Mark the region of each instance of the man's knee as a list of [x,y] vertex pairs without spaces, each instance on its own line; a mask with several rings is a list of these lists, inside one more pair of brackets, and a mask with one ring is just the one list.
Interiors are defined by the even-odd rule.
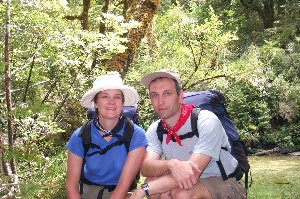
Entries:
[[159,178],[160,177],[148,177],[143,181],[146,183],[153,181]]
[[177,188],[172,190],[171,193],[173,199],[212,199],[210,194],[207,189],[203,184],[199,183],[198,183],[191,189],[186,190]]
[[171,191],[171,195],[173,199],[191,199],[192,197],[192,192],[187,190],[181,189],[177,188],[179,189],[174,189]]

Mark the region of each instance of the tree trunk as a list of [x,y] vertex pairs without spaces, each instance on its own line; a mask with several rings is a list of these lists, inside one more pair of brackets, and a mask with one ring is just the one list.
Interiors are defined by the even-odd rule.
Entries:
[[3,146],[4,142],[3,133],[1,127],[0,128],[0,169],[1,173],[4,173],[2,174],[7,175],[7,171],[5,174],[5,169],[4,164],[5,166],[4,154],[4,150],[2,146]]
[[146,37],[149,48],[149,55],[150,57],[154,57],[155,55],[155,49],[157,48],[156,39],[153,33],[152,28],[152,24],[150,24],[150,28],[149,26],[146,33]]
[[[103,8],[102,6],[102,11],[101,16],[103,13],[107,13],[108,12],[109,4],[109,0],[105,0],[104,3]],[[105,23],[101,22],[100,25],[99,32],[103,34],[105,34],[106,28]]]
[[277,9],[276,7],[277,13],[277,19],[279,19],[279,18],[284,16],[285,12],[285,8],[286,0],[278,0],[277,5]]
[[130,5],[127,16],[131,19],[135,20],[140,22],[140,27],[133,29],[129,30],[127,37],[128,41],[127,48],[124,53],[117,54],[110,59],[105,64],[108,70],[113,71],[119,71],[123,77],[128,71],[129,67],[133,60],[136,50],[138,47],[140,42],[144,37],[148,29],[151,25],[154,16],[157,12],[159,4],[160,4],[160,0],[138,0],[140,1],[135,1]]
[[[96,51],[94,52],[93,61],[91,65],[91,71],[94,68],[99,61],[98,56],[100,52],[101,55],[101,52]],[[103,13],[107,13],[108,12],[109,4],[109,0],[105,0],[104,3],[103,8],[102,6],[102,11],[101,15],[103,15]],[[99,27],[99,33],[104,34],[105,34],[106,30],[106,27],[105,22],[104,24],[101,20]]]
[[82,29],[84,30],[88,30],[89,28],[88,15],[90,7],[91,1],[92,0],[83,0],[83,10],[81,14],[82,15],[74,15],[70,16],[68,15],[64,17],[65,19],[70,20],[80,20]]
[[[10,89],[11,87],[10,82],[11,84],[10,64],[9,51],[10,53],[10,45],[9,41],[10,37],[10,0],[7,0],[6,20],[6,24],[5,43],[5,68],[6,76],[5,81],[6,93],[7,113],[7,120],[8,124],[7,125],[8,131],[9,151],[13,151],[14,139],[13,134],[14,134],[13,130],[12,107],[12,102]],[[16,174],[16,165],[13,157],[10,162],[10,166],[13,174]]]
[[34,54],[33,58],[30,68],[29,74],[28,76],[26,85],[24,94],[23,99],[24,104],[26,101],[27,96],[31,81],[31,78],[34,65],[35,60],[35,56]]
[[83,11],[81,15],[82,17],[81,22],[82,28],[83,30],[87,30],[89,29],[88,14],[90,8],[91,0],[83,0]]
[[263,22],[264,26],[265,29],[272,28],[275,20],[275,7],[274,0],[264,0],[260,1],[246,0],[241,0],[241,2],[245,7],[254,11],[258,13],[261,18]]

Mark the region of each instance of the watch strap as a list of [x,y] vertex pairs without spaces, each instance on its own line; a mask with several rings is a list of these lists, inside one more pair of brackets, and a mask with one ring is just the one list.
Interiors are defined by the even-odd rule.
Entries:
[[141,186],[142,189],[144,190],[146,197],[149,197],[150,193],[149,195],[149,187],[148,183],[143,183]]

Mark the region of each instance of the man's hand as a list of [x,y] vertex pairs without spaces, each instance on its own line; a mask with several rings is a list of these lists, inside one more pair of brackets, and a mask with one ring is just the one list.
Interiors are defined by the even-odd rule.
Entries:
[[199,176],[201,172],[196,164],[191,161],[181,161],[176,159],[172,159],[169,163],[169,166],[171,173],[172,176],[177,183],[180,188],[183,189],[189,189],[191,188],[198,182]]

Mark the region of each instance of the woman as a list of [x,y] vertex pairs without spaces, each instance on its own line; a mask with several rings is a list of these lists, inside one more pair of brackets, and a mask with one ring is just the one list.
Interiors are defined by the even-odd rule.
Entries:
[[123,136],[124,132],[125,120],[122,111],[123,106],[130,106],[136,104],[139,98],[136,90],[130,86],[124,85],[120,76],[117,72],[111,72],[106,75],[102,75],[94,81],[93,88],[84,94],[80,104],[84,107],[96,109],[97,116],[91,124],[91,142],[98,147],[89,148],[88,153],[92,156],[85,156],[85,163],[83,169],[84,180],[81,180],[83,184],[79,183],[81,178],[81,173],[84,156],[84,148],[82,144],[82,138],[79,134],[80,128],[75,131],[71,137],[67,145],[68,150],[67,173],[66,183],[67,195],[69,199],[94,199],[102,198],[119,199],[126,198],[131,184],[141,166],[147,144],[145,136],[145,132],[141,127],[134,125],[133,133],[128,153],[124,144],[118,145],[111,148],[104,154],[100,154],[99,151],[119,140],[118,135]]

